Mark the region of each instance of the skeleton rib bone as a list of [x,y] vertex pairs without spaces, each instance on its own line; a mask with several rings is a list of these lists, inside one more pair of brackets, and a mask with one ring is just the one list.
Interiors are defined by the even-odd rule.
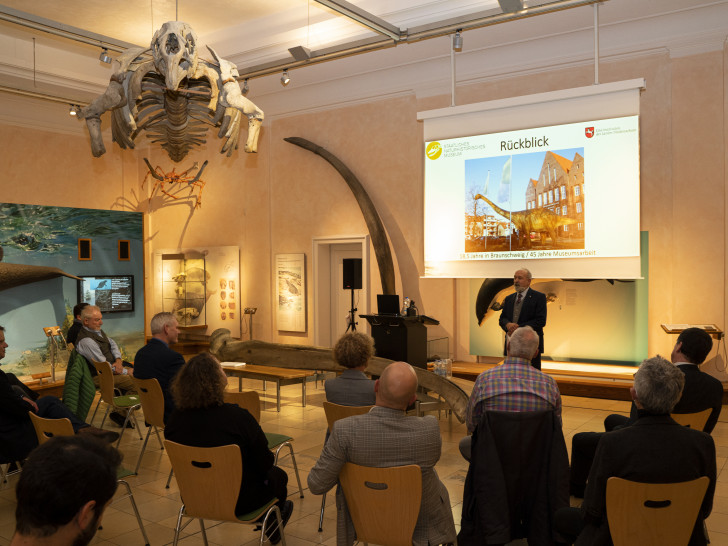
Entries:
[[148,49],[137,48],[128,50],[116,59],[117,67],[105,92],[80,112],[79,119],[85,119],[90,136],[93,156],[98,158],[106,152],[101,133],[100,116],[112,110],[112,139],[123,149],[134,148],[135,139],[144,130],[152,143],[160,143],[173,161],[179,162],[188,154],[191,148],[205,144],[208,127],[219,127],[218,137],[224,140],[220,151],[230,156],[238,146],[242,113],[248,118],[248,137],[244,148],[246,152],[256,152],[259,132],[264,116],[263,112],[242,94],[236,78],[239,74],[234,64],[220,57],[208,46],[214,62],[198,57],[197,36],[189,25],[183,22],[167,22],[156,32]]

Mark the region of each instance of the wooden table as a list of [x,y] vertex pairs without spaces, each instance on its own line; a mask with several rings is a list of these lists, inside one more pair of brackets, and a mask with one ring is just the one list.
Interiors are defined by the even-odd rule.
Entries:
[[239,378],[239,390],[242,390],[242,379],[247,378],[263,380],[265,389],[265,381],[272,381],[276,383],[277,410],[279,413],[281,406],[280,387],[282,386],[299,383],[302,385],[302,406],[306,407],[306,381],[308,377],[316,375],[313,371],[284,368],[247,364],[244,366],[239,366],[240,363],[230,362],[221,362],[223,369],[227,375]]

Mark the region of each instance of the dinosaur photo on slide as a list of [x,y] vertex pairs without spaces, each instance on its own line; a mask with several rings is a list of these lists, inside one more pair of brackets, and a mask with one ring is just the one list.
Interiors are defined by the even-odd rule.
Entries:
[[496,213],[508,220],[514,225],[518,233],[520,246],[531,249],[531,233],[536,232],[540,234],[541,238],[541,243],[545,245],[545,239],[547,233],[551,239],[553,248],[558,245],[557,232],[558,227],[566,225],[572,225],[578,222],[574,219],[558,215],[546,208],[539,208],[510,212],[499,207],[489,199],[481,194],[477,194],[473,199],[482,199],[491,206]]

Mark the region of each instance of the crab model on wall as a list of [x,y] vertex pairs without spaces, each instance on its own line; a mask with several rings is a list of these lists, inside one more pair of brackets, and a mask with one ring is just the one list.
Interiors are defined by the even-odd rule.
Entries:
[[218,137],[225,139],[221,151],[229,156],[237,148],[242,114],[248,117],[248,137],[245,147],[245,152],[256,152],[260,126],[264,116],[262,111],[242,94],[236,78],[239,74],[234,64],[218,56],[212,48],[207,47],[215,61],[208,61],[198,56],[197,36],[190,26],[183,22],[167,22],[156,32],[148,49],[139,48],[129,49],[116,59],[116,69],[105,92],[82,110],[79,117],[85,119],[90,135],[93,156],[98,157],[106,152],[101,133],[100,116],[107,111],[112,110],[112,138],[122,148],[133,148],[136,137],[144,130],[152,143],[160,143],[173,161],[180,162],[192,147],[204,144],[208,126],[219,127]]

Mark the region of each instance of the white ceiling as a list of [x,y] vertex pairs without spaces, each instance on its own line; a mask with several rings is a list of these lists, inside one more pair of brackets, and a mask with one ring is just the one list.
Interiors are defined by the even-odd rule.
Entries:
[[[250,80],[250,98],[266,112],[266,118],[403,93],[414,93],[419,97],[450,93],[452,76],[450,36],[444,36],[323,63],[291,70],[291,84],[284,88],[279,82],[280,73]],[[215,48],[220,55],[236,63],[241,73],[262,64],[292,59],[287,48],[302,45],[315,51],[363,40],[382,39],[379,35],[309,0],[178,0],[179,18],[191,24],[201,41]],[[65,119],[52,120],[52,107],[20,98],[0,91],[0,121],[23,124],[36,115],[38,127],[61,129],[68,125],[68,101],[86,102],[105,90],[112,68],[97,59],[101,49],[0,20],[0,85],[60,97],[65,104]],[[463,51],[455,55],[455,77],[459,85],[541,71],[560,66],[588,65],[594,62],[594,7],[581,7],[466,31]],[[600,60],[661,50],[678,57],[722,48],[728,32],[728,0],[607,0],[599,6]],[[175,19],[175,2],[168,0],[0,0],[6,7],[123,42],[146,46],[161,23]],[[500,10],[497,0],[349,0],[357,6],[404,30],[447,24],[451,19]],[[552,0],[527,0],[525,5],[536,6]]]

